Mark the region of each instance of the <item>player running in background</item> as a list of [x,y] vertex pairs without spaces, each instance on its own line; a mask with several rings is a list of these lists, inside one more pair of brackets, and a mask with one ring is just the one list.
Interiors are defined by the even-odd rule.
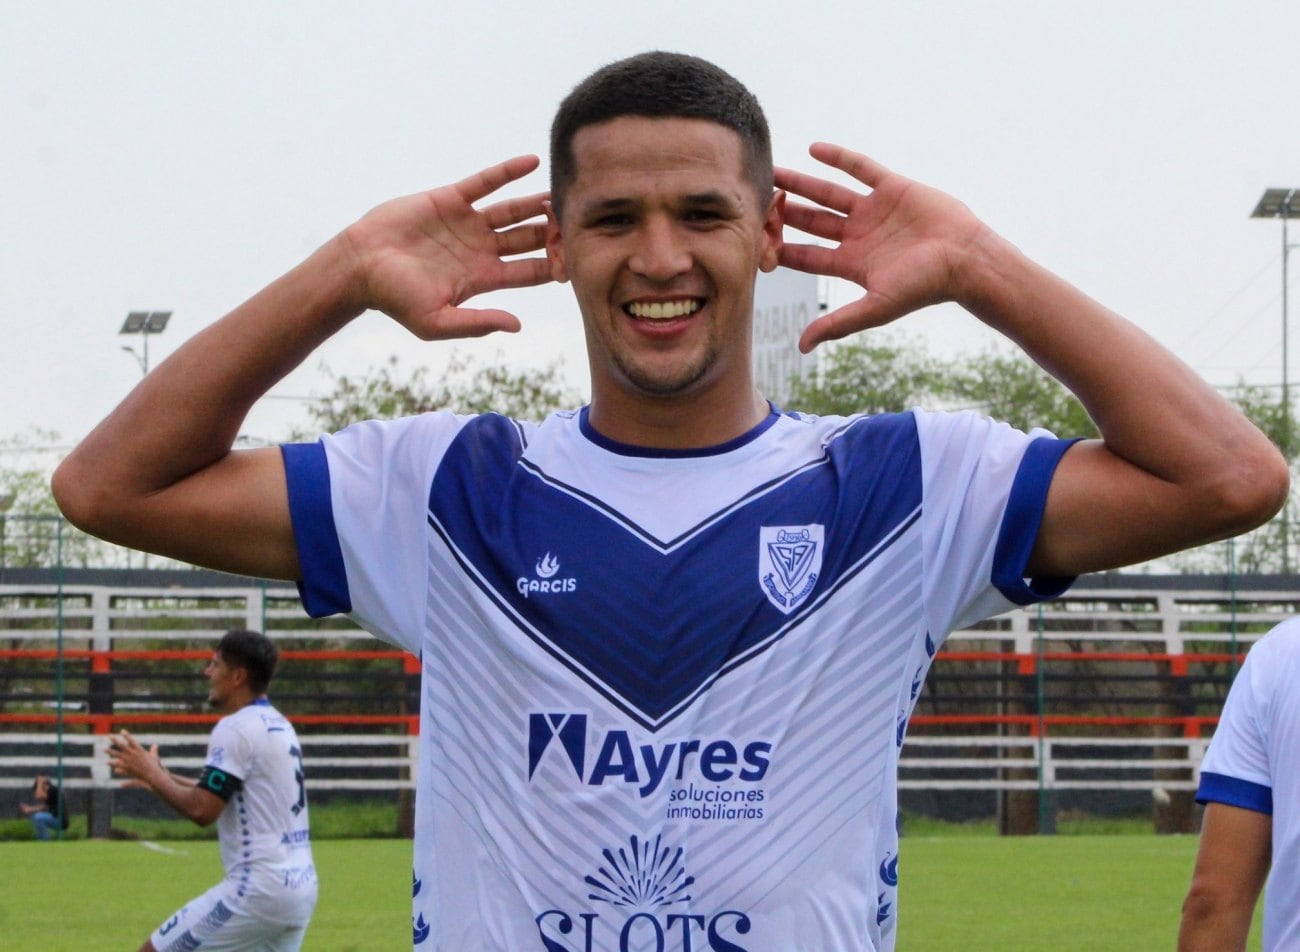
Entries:
[[204,672],[209,681],[209,704],[223,714],[210,736],[205,765],[197,780],[176,775],[163,767],[156,745],[146,750],[127,730],[112,737],[108,761],[115,772],[133,778],[130,785],[149,788],[180,814],[205,827],[216,821],[225,879],[166,920],[141,947],[140,952],[234,952],[238,950],[293,952],[301,947],[318,894],[310,840],[308,810],[300,745],[292,725],[270,703],[266,695],[279,655],[273,643],[262,633],[237,630],[224,634]]
[[[1146,334],[1025,257],[957,201],[845,148],[818,143],[811,155],[853,186],[773,167],[767,122],[756,100],[732,75],[696,57],[652,52],[601,68],[564,99],[552,127],[551,195],[489,199],[538,167],[532,155],[508,160],[453,185],[383,204],[163,362],[58,468],[54,493],[72,523],[116,542],[236,573],[295,579],[312,614],[341,613],[422,657],[421,739],[416,809],[413,939],[418,948],[463,952],[650,948],[838,952],[893,949],[898,919],[897,763],[907,722],[934,652],[950,630],[1063,591],[1075,575],[1135,562],[1244,531],[1271,517],[1286,496],[1288,473],[1280,454],[1236,409]],[[1103,439],[1078,442],[1018,431],[970,412],[816,418],[774,408],[755,388],[751,364],[755,275],[781,265],[855,282],[865,295],[805,328],[802,349],[884,325],[931,304],[954,300],[1065,382],[1093,416]],[[440,412],[398,421],[367,421],[311,444],[231,452],[248,408],[325,341],[368,309],[386,312],[424,341],[520,330],[512,313],[462,306],[477,294],[552,281],[571,283],[586,332],[592,402],[538,423]],[[785,244],[785,228],[806,232],[812,243]]]
[[1262,934],[1264,952],[1300,949],[1300,618],[1280,624],[1252,647],[1232,686],[1203,763],[1196,801],[1206,804],[1193,878],[1183,906],[1178,952],[1243,952],[1261,888],[1265,895]]

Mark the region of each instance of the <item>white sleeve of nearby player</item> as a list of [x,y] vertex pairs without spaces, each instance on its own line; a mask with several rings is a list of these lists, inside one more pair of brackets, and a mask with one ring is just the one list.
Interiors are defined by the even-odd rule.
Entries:
[[291,509],[303,578],[299,586],[305,608],[314,617],[347,612],[374,635],[413,652],[419,652],[427,587],[427,543],[428,495],[437,461],[468,418],[446,413],[434,413],[392,421],[372,421],[356,424],[314,443],[284,446]]
[[1062,456],[1074,441],[1057,439],[1043,429],[1027,433],[975,413],[931,413],[913,411],[917,422],[924,489],[922,524],[926,563],[923,574],[927,588],[924,594],[933,632],[944,633],[1009,609],[1061,594],[1073,582],[1073,578],[1025,580],[1024,571],[1038,531],[1051,479]]
[[1233,803],[1240,806],[1251,807],[1249,802],[1239,802],[1241,795],[1227,793],[1233,786],[1225,780],[1242,781],[1272,790],[1273,779],[1270,764],[1268,710],[1272,693],[1272,679],[1279,665],[1273,649],[1281,643],[1274,640],[1276,634],[1269,634],[1252,648],[1232,684],[1213,737],[1202,764],[1202,782],[1197,798]]
[[245,781],[249,778],[255,753],[252,740],[239,726],[233,716],[227,716],[218,721],[210,735],[205,764]]

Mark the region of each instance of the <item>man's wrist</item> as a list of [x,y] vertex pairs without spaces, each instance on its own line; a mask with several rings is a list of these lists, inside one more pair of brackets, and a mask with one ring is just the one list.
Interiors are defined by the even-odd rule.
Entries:
[[981,226],[980,231],[955,256],[953,275],[954,301],[977,316],[1000,310],[1009,290],[1023,280],[1022,271],[1027,261],[1017,247],[986,226]]

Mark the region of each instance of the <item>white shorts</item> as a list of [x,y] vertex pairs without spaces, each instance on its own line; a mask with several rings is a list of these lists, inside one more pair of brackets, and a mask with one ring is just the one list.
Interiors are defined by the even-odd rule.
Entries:
[[247,895],[237,898],[238,886],[224,880],[184,906],[155,930],[150,939],[157,952],[297,952],[301,948],[316,899],[315,885],[274,895]]

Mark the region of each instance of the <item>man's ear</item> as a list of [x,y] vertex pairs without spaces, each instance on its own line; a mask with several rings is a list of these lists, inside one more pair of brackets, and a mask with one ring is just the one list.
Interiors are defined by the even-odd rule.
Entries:
[[545,248],[552,279],[559,284],[568,282],[568,276],[564,253],[560,222],[551,202],[547,200],[544,204],[546,216],[546,227]]
[[784,209],[786,194],[783,190],[775,189],[764,218],[763,227],[763,246],[759,267],[764,272],[771,272],[777,267],[783,242],[784,216]]

